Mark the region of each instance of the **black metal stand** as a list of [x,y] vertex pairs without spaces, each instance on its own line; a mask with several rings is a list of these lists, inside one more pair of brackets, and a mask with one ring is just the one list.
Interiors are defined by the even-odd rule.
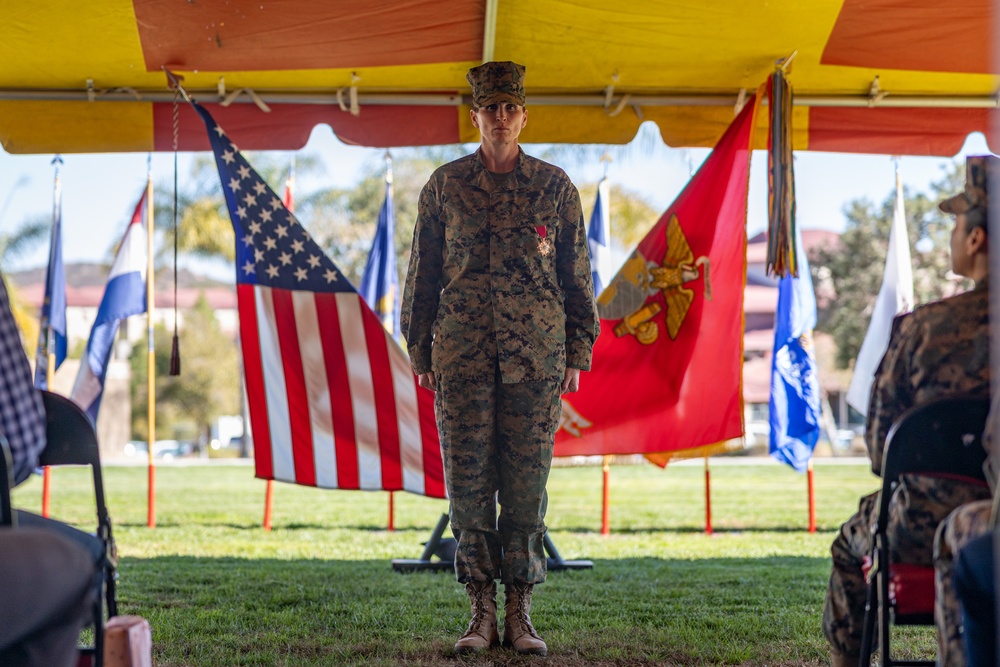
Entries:
[[[392,559],[392,569],[401,573],[424,571],[454,571],[454,558],[457,545],[457,541],[453,538],[441,538],[448,524],[449,518],[448,514],[442,514],[429,539],[425,544],[425,549],[419,559]],[[570,569],[593,569],[593,562],[589,560],[564,560],[556,548],[550,537],[546,532],[543,543],[547,556],[547,567],[549,571],[558,571]],[[439,560],[431,560],[432,556],[436,556]]]

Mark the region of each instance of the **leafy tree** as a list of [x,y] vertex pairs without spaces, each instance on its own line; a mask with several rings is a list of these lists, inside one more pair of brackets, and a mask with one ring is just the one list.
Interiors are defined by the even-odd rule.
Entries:
[[[865,199],[852,200],[845,207],[846,226],[836,246],[819,248],[810,255],[811,271],[821,302],[826,302],[820,313],[817,329],[831,334],[837,343],[836,363],[839,368],[848,368],[856,358],[868,327],[883,275],[896,194],[892,191],[882,203],[877,205]],[[964,182],[964,165],[957,164],[946,172],[941,180],[931,185],[931,193],[913,192],[904,188],[904,201],[914,280],[914,297],[917,304],[935,300],[969,287],[968,281],[954,280],[948,274],[950,267],[949,242],[952,225],[951,217],[937,210],[938,202],[961,189]]]
[[[154,331],[156,387],[156,439],[181,436],[185,429],[207,439],[212,421],[219,415],[240,413],[240,379],[235,342],[220,330],[212,309],[202,295],[192,309],[184,313],[184,322],[179,334],[181,354],[181,376],[169,377],[172,336],[163,325],[157,325]],[[147,354],[145,345],[135,345],[130,356],[132,404],[132,427],[135,437],[148,440]]]
[[[629,253],[659,219],[662,212],[655,210],[640,193],[616,184],[611,184],[609,191],[609,216],[612,241]],[[588,227],[596,199],[597,183],[581,185],[579,188],[583,206],[585,220]]]
[[[51,216],[40,215],[25,220],[14,232],[0,233],[0,271],[4,270],[11,262],[33,250],[48,238],[52,223]],[[29,358],[34,358],[36,349],[39,325],[37,314],[29,311],[12,283],[6,283],[11,303],[12,312],[22,333],[24,349]]]
[[[325,190],[304,202],[299,209],[300,217],[316,241],[330,256],[355,286],[359,284],[373,239],[379,213],[385,197],[385,160],[375,160],[366,165],[357,184],[349,188]],[[395,242],[400,282],[405,276],[420,190],[437,167],[467,153],[465,149],[458,145],[441,147],[399,150],[392,159]]]
[[[178,222],[178,251],[189,255],[212,258],[216,257],[234,261],[235,241],[214,157],[203,155],[195,158],[185,185],[178,187],[177,198]],[[173,251],[173,208],[174,186],[172,181],[155,184],[155,227],[161,238],[156,256],[161,263]],[[255,169],[280,197],[283,193],[290,163],[289,156],[281,153],[249,153],[245,155]],[[296,170],[300,173],[313,173],[321,171],[321,163],[317,155],[297,155],[295,159]]]

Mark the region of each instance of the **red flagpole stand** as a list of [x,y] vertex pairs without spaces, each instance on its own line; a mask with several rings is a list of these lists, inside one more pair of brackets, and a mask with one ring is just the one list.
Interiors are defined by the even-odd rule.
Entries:
[[709,464],[709,457],[705,456],[705,463],[704,471],[705,481],[705,535],[713,535],[711,505],[711,476]]
[[388,515],[387,528],[388,532],[394,532],[394,492],[389,490],[388,507]]
[[269,479],[266,481],[265,504],[263,522],[263,528],[265,531],[270,532],[272,527],[273,492],[273,480]]
[[813,463],[811,458],[808,463],[807,474],[808,500],[808,533],[815,533],[817,529],[816,520],[816,508],[815,497],[814,476]]
[[610,497],[610,456],[605,455],[603,459],[603,485],[602,508],[601,536],[610,536],[610,525],[609,527],[610,513],[609,503]]
[[49,466],[43,466],[43,479],[42,498],[41,513],[43,517],[49,517],[50,503],[51,470]]

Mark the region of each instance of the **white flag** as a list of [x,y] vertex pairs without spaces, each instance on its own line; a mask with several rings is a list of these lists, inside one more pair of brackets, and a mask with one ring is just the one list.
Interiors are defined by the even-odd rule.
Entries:
[[854,372],[847,395],[847,402],[863,415],[867,414],[871,386],[874,380],[874,375],[888,346],[892,322],[897,314],[910,311],[914,304],[912,268],[906,225],[902,187],[897,165],[896,178],[896,200],[883,281],[874,308],[869,326],[854,367]]

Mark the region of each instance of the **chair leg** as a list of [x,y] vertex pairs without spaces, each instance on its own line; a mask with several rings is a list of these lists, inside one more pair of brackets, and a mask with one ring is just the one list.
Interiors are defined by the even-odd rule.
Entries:
[[877,596],[877,580],[869,583],[867,593],[859,667],[870,667],[873,648],[873,643],[875,628],[879,610]]
[[[880,570],[875,577],[878,583],[878,619],[879,627],[878,631],[880,658],[879,663],[880,667],[892,667],[892,662],[890,648],[890,627],[889,582],[889,573]],[[888,563],[887,557],[884,562]]]
[[110,566],[105,569],[105,595],[109,619],[110,618],[118,615],[116,595],[116,584],[115,577],[116,573],[114,568]]
[[99,597],[94,606],[94,654],[93,667],[102,667],[104,654],[104,638],[103,605],[103,600]]

